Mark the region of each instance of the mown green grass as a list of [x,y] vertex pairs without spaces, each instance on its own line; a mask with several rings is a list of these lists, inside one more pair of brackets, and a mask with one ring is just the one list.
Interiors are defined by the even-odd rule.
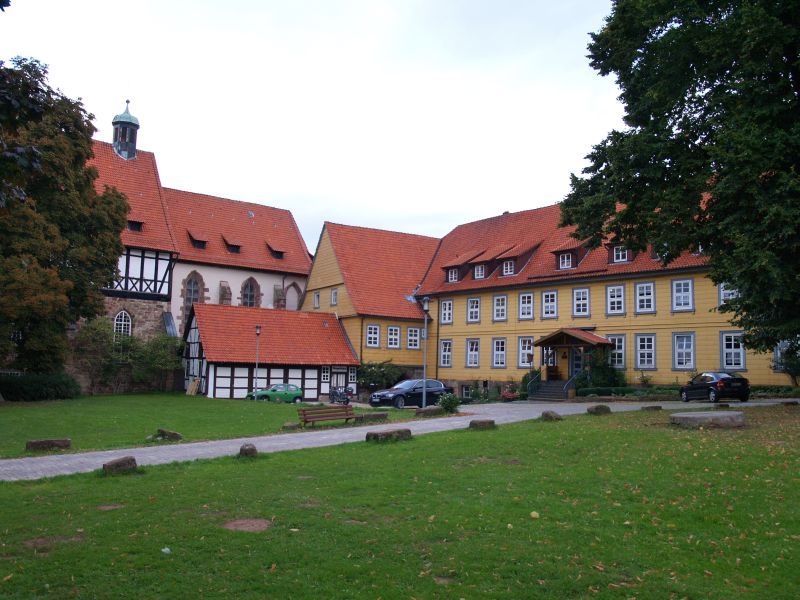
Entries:
[[[572,417],[557,423],[527,422],[487,431],[460,430],[387,445],[357,444],[260,456],[251,460],[232,458],[143,469],[141,474],[112,477],[88,474],[43,481],[0,484],[0,596],[7,598],[559,598],[796,598],[800,577],[796,566],[800,543],[800,413],[795,406],[746,409],[749,425],[741,431],[688,431],[669,428],[667,414],[641,413]],[[274,526],[258,534],[222,529],[227,520],[243,518],[269,518]],[[99,511],[97,505],[122,504],[118,510]]]
[[[32,455],[24,450],[27,439],[72,438],[72,451],[83,451],[145,445],[147,437],[161,428],[179,432],[187,442],[262,435],[277,433],[285,422],[298,422],[296,406],[292,404],[235,400],[224,400],[174,394],[95,396],[54,402],[16,403],[8,402],[0,404],[0,457]],[[390,421],[410,417],[409,413],[392,409],[381,409],[389,413]],[[343,426],[343,422],[331,421],[314,426]]]

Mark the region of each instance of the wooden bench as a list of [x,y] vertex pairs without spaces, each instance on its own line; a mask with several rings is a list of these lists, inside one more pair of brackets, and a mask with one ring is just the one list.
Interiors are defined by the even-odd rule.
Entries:
[[318,421],[343,420],[347,423],[351,419],[355,420],[355,414],[352,406],[348,405],[330,405],[328,406],[317,406],[302,408],[298,408],[298,414],[302,427],[309,423],[313,424]]

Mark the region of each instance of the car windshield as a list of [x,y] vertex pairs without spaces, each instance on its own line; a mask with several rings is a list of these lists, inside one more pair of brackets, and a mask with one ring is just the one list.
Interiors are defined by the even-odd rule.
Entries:
[[404,380],[394,385],[392,389],[409,389],[413,387],[417,380]]

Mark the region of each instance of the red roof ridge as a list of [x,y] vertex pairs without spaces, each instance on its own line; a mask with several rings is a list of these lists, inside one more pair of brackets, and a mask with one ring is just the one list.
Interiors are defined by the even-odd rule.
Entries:
[[386,233],[412,237],[417,237],[432,240],[438,240],[441,239],[434,236],[429,236],[422,234],[411,233],[393,230],[385,229],[363,226],[343,224],[329,221],[325,221],[323,226],[330,226],[351,229],[356,229],[380,233]]
[[252,206],[258,208],[263,208],[290,213],[290,210],[260,203],[241,200],[209,194],[187,190],[183,190],[166,186],[164,186],[164,190],[168,192],[174,192],[204,197],[210,199],[235,203],[238,205],[243,205]]

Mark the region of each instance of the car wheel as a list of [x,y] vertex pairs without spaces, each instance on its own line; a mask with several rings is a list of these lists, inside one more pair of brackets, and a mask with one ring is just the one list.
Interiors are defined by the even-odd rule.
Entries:
[[688,402],[689,400],[687,392],[684,390],[680,392],[680,398],[682,402]]
[[718,402],[718,396],[716,390],[712,389],[710,389],[708,393],[708,396],[709,402],[714,403]]
[[302,400],[302,398],[300,397],[295,397],[293,401],[295,404],[299,404]]
[[749,394],[745,394],[740,397],[740,401],[743,402],[748,402],[749,398]]
[[403,409],[405,406],[405,400],[403,396],[399,396],[395,398],[394,403],[395,408],[399,409]]

